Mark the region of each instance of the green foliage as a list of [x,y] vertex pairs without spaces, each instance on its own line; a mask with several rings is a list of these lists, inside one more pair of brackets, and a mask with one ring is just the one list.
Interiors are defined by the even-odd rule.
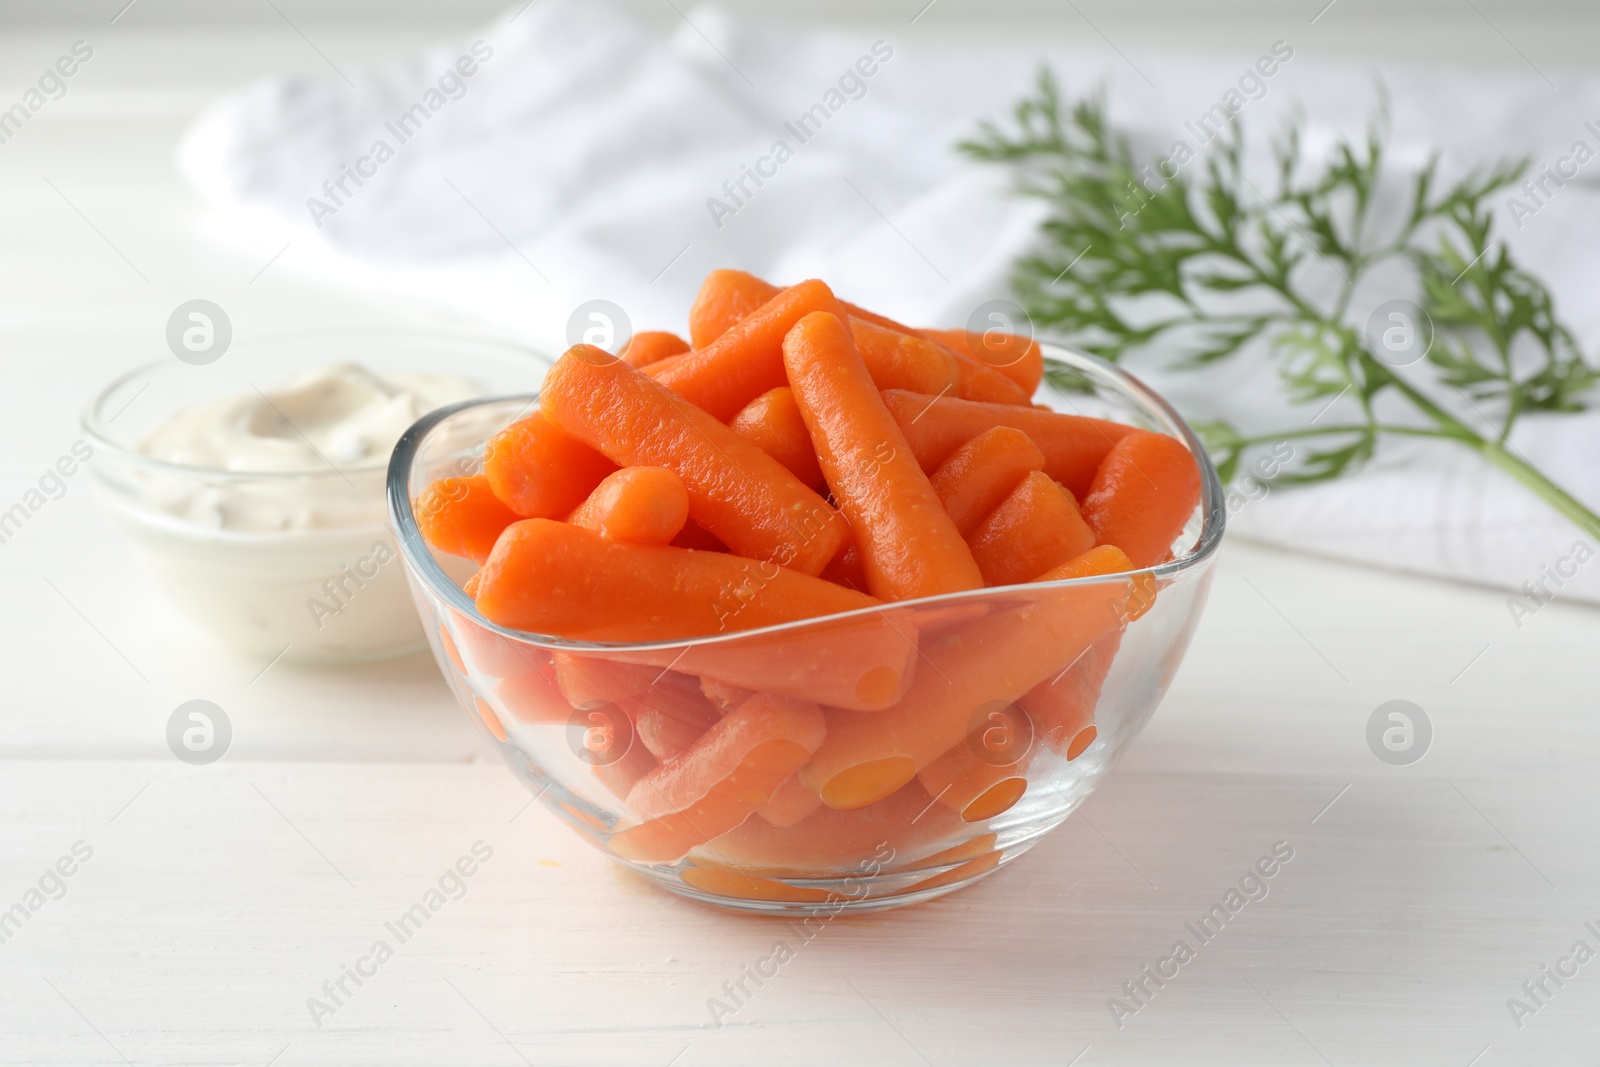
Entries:
[[[959,148],[970,157],[1015,167],[1020,192],[1049,203],[1037,247],[1014,266],[1012,286],[1036,325],[1110,361],[1158,348],[1180,367],[1201,368],[1249,351],[1266,353],[1289,404],[1307,406],[1296,428],[1249,436],[1220,421],[1200,427],[1226,481],[1251,447],[1295,437],[1318,441],[1280,481],[1315,482],[1337,477],[1371,459],[1385,435],[1446,437],[1474,448],[1586,527],[1599,520],[1504,447],[1512,426],[1522,413],[1580,411],[1600,375],[1584,358],[1568,328],[1557,319],[1549,289],[1492,239],[1491,198],[1520,180],[1526,162],[1503,162],[1446,183],[1434,158],[1408,184],[1409,205],[1383,226],[1373,218],[1379,187],[1399,188],[1399,176],[1385,169],[1386,103],[1360,140],[1337,144],[1324,164],[1309,163],[1295,122],[1273,144],[1275,181],[1262,191],[1243,172],[1237,121],[1169,177],[1110,131],[1103,93],[1068,104],[1047,68],[1005,125],[986,122]],[[1403,277],[1436,330],[1425,364],[1404,373],[1375,358],[1351,312],[1351,296],[1379,265]],[[1359,418],[1318,427],[1321,413],[1346,396],[1359,407]],[[1381,422],[1375,405],[1386,395],[1403,398],[1414,417]],[[1046,371],[1053,383],[1070,387],[1070,372],[1059,366]]]

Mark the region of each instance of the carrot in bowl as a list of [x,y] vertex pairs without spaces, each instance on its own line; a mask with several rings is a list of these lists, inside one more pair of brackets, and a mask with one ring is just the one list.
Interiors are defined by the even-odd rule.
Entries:
[[1006,498],[1029,473],[1041,470],[1044,464],[1043,454],[1024,432],[1008,426],[996,426],[978,435],[952,453],[929,478],[959,533],[965,538]]
[[1145,431],[1134,431],[1118,441],[1101,463],[1084,500],[1084,516],[1099,543],[1119,546],[1136,567],[1150,567],[1164,559],[1198,502],[1200,491],[1199,469],[1188,449],[1173,437]]
[[671,542],[682,529],[688,517],[689,499],[681,479],[669,468],[649,466],[636,466],[621,469],[608,476],[568,518],[569,523],[593,530],[608,539],[643,544],[665,544]]
[[639,740],[658,759],[669,760],[684,751],[722,718],[721,712],[700,692],[697,679],[674,672],[662,672],[663,676],[633,701],[634,721]]
[[610,541],[591,531],[551,520],[529,519],[507,528],[484,566],[476,604],[483,617],[502,626],[577,640],[625,642],[663,641],[760,627],[869,607],[876,602],[861,593],[772,564],[728,554]]
[[940,343],[956,352],[969,357],[1005,375],[1031,397],[1042,380],[1044,367],[1042,350],[1036,341],[1016,334],[994,330],[979,333],[955,329],[943,330],[923,329],[922,335]]
[[542,399],[547,414],[565,431],[621,464],[665,466],[679,475],[689,495],[689,517],[740,556],[773,562],[807,575],[819,574],[850,535],[842,517],[811,489],[755,445],[651,379],[595,347],[580,345],[568,351],[547,374]]
[[684,399],[704,410],[720,423],[730,419],[749,402],[766,391],[785,384],[782,347],[785,334],[805,315],[818,311],[843,313],[829,288],[822,282],[810,279],[784,290],[705,347],[696,349],[661,374],[659,380]]
[[858,352],[874,383],[880,390],[893,388],[934,395],[957,389],[960,381],[958,362],[954,354],[939,344],[918,335],[900,332],[851,316],[848,324]]
[[1004,585],[1029,581],[1094,547],[1095,537],[1083,519],[1072,496],[1046,474],[1037,470],[1026,475],[1000,505],[974,529],[967,541],[987,584]]
[[486,559],[501,531],[521,517],[497,498],[485,475],[437,479],[419,495],[413,507],[419,529],[428,544],[440,552],[469,558],[480,563]]
[[941,633],[923,642],[919,670],[898,705],[871,715],[828,712],[828,736],[801,773],[803,782],[817,790],[830,808],[854,808],[871,804],[897,790],[967,735],[973,710],[989,702],[1012,702],[1049,677],[1119,623],[1114,609],[1128,594],[1122,584],[1106,583],[1054,591]]
[[694,847],[733,829],[761,807],[821,743],[825,727],[822,714],[817,706],[758,693],[711,728],[683,752],[640,779],[628,794],[628,807],[641,821],[612,834],[609,845],[621,857],[644,862],[666,862],[678,859]]
[[824,480],[807,430],[790,388],[783,385],[762,394],[743,408],[728,425],[731,430],[750,441],[786,468],[808,487],[818,489],[824,487]]
[[1025,432],[1044,455],[1043,471],[1079,498],[1087,492],[1101,462],[1119,439],[1133,432],[1135,428],[1115,422],[1008,404],[984,403],[891,390],[883,392],[884,401],[924,470],[934,471],[962,445],[995,426],[1008,426]]
[[643,331],[632,336],[615,355],[636,369],[642,369],[667,358],[688,352],[691,346],[680,337],[668,331]]
[[784,359],[795,398],[817,450],[820,467],[855,534],[872,595],[887,600],[909,599],[981,587],[982,575],[882,400],[854,346],[849,330],[837,316],[815,312],[796,324],[784,341]]
[[520,516],[532,518],[562,518],[571,512],[617,465],[595,450],[564,433],[539,410],[492,436],[484,447],[483,470],[496,496]]
[[966,737],[919,772],[918,781],[941,803],[958,812],[964,821],[973,822],[997,816],[1013,806],[1027,789],[1026,768],[1033,746],[1033,725],[1028,713],[1015,705],[987,705],[980,708]]

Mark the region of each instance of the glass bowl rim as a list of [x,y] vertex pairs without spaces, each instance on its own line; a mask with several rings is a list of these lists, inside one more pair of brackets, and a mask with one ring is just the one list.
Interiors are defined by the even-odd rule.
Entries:
[[386,490],[390,523],[405,563],[417,574],[432,594],[478,626],[521,643],[562,650],[608,652],[659,651],[799,632],[823,624],[837,624],[878,614],[888,609],[924,608],[1026,590],[1048,590],[1108,583],[1148,574],[1158,581],[1204,567],[1215,556],[1224,532],[1226,512],[1224,491],[1218,474],[1198,435],[1167,401],[1131,373],[1072,346],[1040,340],[1043,353],[1101,383],[1110,384],[1189,448],[1201,470],[1201,528],[1195,548],[1178,558],[1138,570],[1040,583],[1023,583],[982,588],[879,605],[746,630],[646,642],[593,642],[506,628],[488,620],[479,613],[473,600],[446,574],[424,542],[413,511],[409,491],[410,471],[422,442],[441,422],[465,410],[496,403],[537,400],[537,393],[477,398],[449,405],[424,415],[401,436],[389,460]]
[[[92,396],[80,413],[80,428],[97,454],[102,450],[128,464],[154,471],[210,480],[279,482],[289,480],[317,480],[387,472],[391,460],[382,458],[359,465],[308,471],[248,471],[179,463],[148,456],[114,439],[108,429],[110,419],[103,418],[106,404],[117,391],[142,377],[181,373],[185,365],[170,357],[142,363],[116,376]],[[504,355],[526,357],[546,370],[552,364],[547,352],[509,338],[434,330],[411,330],[389,327],[312,328],[257,336],[236,342],[230,348],[255,348],[309,341],[364,338],[413,341],[417,340],[469,344]],[[469,404],[504,398],[489,396],[463,402]]]

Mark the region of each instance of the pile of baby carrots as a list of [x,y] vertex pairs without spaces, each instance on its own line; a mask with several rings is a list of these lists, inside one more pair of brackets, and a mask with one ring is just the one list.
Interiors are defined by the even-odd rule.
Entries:
[[[421,531],[433,549],[481,564],[465,586],[483,617],[505,628],[573,641],[627,644],[607,650],[549,650],[466,624],[441,636],[453,667],[472,679],[486,725],[504,740],[506,717],[525,723],[570,723],[575,713],[605,724],[593,770],[625,806],[620,819],[597,829],[623,858],[662,864],[696,852],[706,870],[818,871],[861,859],[894,823],[905,846],[914,814],[929,846],[952,827],[1000,815],[1025,794],[1029,761],[1043,748],[1072,760],[1094,741],[1093,710],[1126,626],[1148,608],[1157,590],[1150,575],[1045,589],[1039,583],[1138,571],[1164,560],[1199,501],[1200,475],[1191,453],[1177,439],[1114,422],[1054,412],[1031,401],[1045,370],[1039,345],[1017,335],[911,328],[839,300],[821,280],[779,288],[739,270],[710,274],[690,311],[688,340],[667,332],[638,333],[616,354],[578,344],[548,372],[537,409],[487,442],[481,475],[440,479],[413,502]],[[1000,585],[1013,588],[991,597],[927,599]],[[704,640],[806,620],[804,627]]]

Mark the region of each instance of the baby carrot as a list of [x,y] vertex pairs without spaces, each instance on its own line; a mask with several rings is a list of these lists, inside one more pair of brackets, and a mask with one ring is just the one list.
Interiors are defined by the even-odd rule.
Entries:
[[[638,781],[658,767],[658,761],[635,737],[632,744],[620,758],[604,760],[591,764],[592,771],[596,777],[614,797],[625,803],[627,797]],[[622,714],[621,709],[613,708],[609,711],[617,716]]]
[[1014,805],[1026,791],[1027,781],[1024,773],[1033,745],[1033,726],[1027,713],[1015,705],[981,707],[965,740],[952,747],[918,773],[918,780],[931,795],[960,814],[965,822],[979,821],[999,815]]
[[689,747],[722,717],[716,707],[700,692],[697,680],[674,672],[664,672],[664,676],[633,701],[634,722],[639,739],[650,752],[661,760],[671,759]]
[[1099,543],[1120,547],[1136,567],[1149,567],[1165,559],[1199,501],[1200,472],[1192,454],[1176,438],[1139,430],[1119,440],[1102,461],[1084,500],[1084,516]]
[[825,579],[853,589],[864,590],[867,586],[867,576],[860,552],[852,540],[844,549],[824,570],[821,576]]
[[522,517],[561,518],[570,513],[617,465],[593,449],[565,434],[541,412],[537,411],[491,437],[484,448],[483,471],[498,498]]
[[691,519],[685,522],[683,527],[670,543],[676,547],[693,549],[701,551],[728,552],[727,546]]
[[892,418],[857,353],[846,325],[832,314],[818,313],[802,318],[784,341],[784,360],[795,397],[814,443],[825,478],[854,530],[872,595],[887,600],[909,599],[981,587],[983,577]]
[[642,369],[667,358],[688,352],[691,345],[675,334],[665,331],[644,331],[633,335],[627,343],[616,353],[617,357],[635,368]]
[[859,609],[876,603],[861,593],[769,563],[727,554],[608,541],[589,530],[548,520],[531,519],[510,526],[485,564],[476,605],[482,615],[501,626],[579,640],[629,642],[669,640],[752,628]]
[[644,374],[652,378],[658,379],[667,369],[674,366],[683,361],[687,353],[669,356],[638,368]]
[[[730,328],[750,315],[781,292],[781,288],[744,271],[723,269],[714,271],[705,280],[690,311],[690,339],[695,349],[705,348]],[[842,309],[851,318],[902,334],[921,335],[918,331],[886,317],[846,302],[840,302]]]
[[957,448],[994,426],[1009,426],[1027,433],[1044,456],[1043,471],[1079,498],[1086,494],[1100,464],[1115,443],[1135,428],[1110,421],[1006,404],[982,403],[889,390],[882,397],[924,470],[936,470]]
[[848,323],[856,348],[874,383],[880,390],[893,388],[935,395],[957,389],[960,380],[956,356],[943,346],[918,335],[899,332],[850,316]]
[[1103,637],[1064,670],[1028,692],[1018,702],[1031,718],[1040,742],[1069,759],[1075,758],[1093,739],[1093,735],[1078,743],[1081,736],[1094,729],[1094,714],[1104,682],[1112,666],[1122,638],[1122,629],[1117,629]]
[[729,424],[729,428],[754,444],[790,471],[804,484],[815,489],[824,487],[824,481],[808,431],[789,387],[783,386],[768,391],[746,405]]
[[699,679],[702,694],[720,711],[724,713],[734,710],[737,706],[752,695],[754,691],[713,677],[704,676]]
[[490,693],[490,702],[504,717],[532,724],[562,723],[569,720],[574,709],[556,683],[553,670],[509,676],[496,683]]
[[1083,519],[1074,498],[1045,473],[1036,470],[1024,477],[1007,498],[973,530],[968,540],[974,558],[988,585],[1004,585],[1029,581],[1093,548],[1096,538]]
[[792,826],[809,816],[823,805],[820,797],[801,782],[797,776],[792,776],[782,783],[767,802],[756,812],[758,816],[773,826],[782,827]]
[[975,402],[1031,407],[1030,395],[1008,376],[968,355],[956,351],[955,356],[958,380],[954,395],[959,399]]
[[501,531],[521,517],[499,500],[484,475],[449,477],[436,480],[421,493],[413,506],[419,529],[427,543],[437,551],[469,558],[480,563],[487,557]]
[[1020,430],[1007,426],[996,426],[978,435],[952,453],[929,478],[959,533],[965,537],[996,508],[1029,473],[1041,470],[1044,464],[1044,456],[1028,436]]
[[[917,619],[907,612],[888,608],[814,623],[801,628],[677,648],[631,651],[625,654],[630,659],[701,676],[738,689],[765,692],[858,711],[878,711],[894,705],[904,691],[916,666]],[[833,589],[848,593],[855,592],[826,582]]]
[[683,361],[665,370],[658,379],[674,392],[721,422],[731,419],[744,406],[765,391],[784,385],[783,338],[796,322],[808,314],[819,311],[843,314],[830,289],[820,281],[804,281],[783,291],[737,323],[710,344],[687,354]]
[[607,477],[567,519],[572,524],[596,531],[608,539],[643,544],[667,544],[681,531],[688,516],[689,498],[681,480],[672,470],[663,467],[635,466],[621,469]]
[[1030,398],[1042,380],[1044,367],[1042,350],[1036,341],[1016,334],[993,330],[977,333],[964,330],[939,330],[923,329],[920,333],[954,351],[970,357],[1007,376]]
[[1117,582],[1056,590],[962,626],[922,641],[921,663],[910,687],[896,706],[870,715],[828,711],[828,736],[802,771],[802,781],[817,790],[830,808],[854,808],[871,804],[895,791],[967,735],[973,710],[987,703],[1010,703],[1061,669],[1063,665],[1119,623],[1114,609],[1127,594]]
[[689,517],[741,556],[772,562],[807,575],[818,574],[849,536],[845,521],[822,498],[755,445],[662,386],[596,348],[579,345],[568,351],[546,376],[542,401],[548,416],[569,433],[624,466],[649,465],[669,467],[681,478],[689,496]]
[[698,861],[709,860],[759,872],[772,877],[802,877],[820,872],[859,871],[862,881],[889,864],[901,865],[926,852],[940,852],[952,833],[967,829],[954,811],[939,804],[914,780],[905,787],[875,804],[853,810],[819,809],[792,826],[778,827],[762,819],[751,819],[694,854]]
[[701,349],[708,347],[730,328],[757,310],[779,293],[780,289],[744,271],[727,269],[711,271],[704,281],[689,312],[690,339],[694,348]]
[[639,780],[628,794],[628,807],[641,821],[614,834],[608,844],[622,858],[645,862],[665,862],[678,859],[694,847],[736,827],[763,805],[821,743],[824,731],[823,715],[815,705],[759,694],[712,727],[690,747]]
[[555,683],[573,709],[586,710],[608,704],[624,703],[647,691],[662,671],[652,666],[579,653],[556,651],[551,653]]

